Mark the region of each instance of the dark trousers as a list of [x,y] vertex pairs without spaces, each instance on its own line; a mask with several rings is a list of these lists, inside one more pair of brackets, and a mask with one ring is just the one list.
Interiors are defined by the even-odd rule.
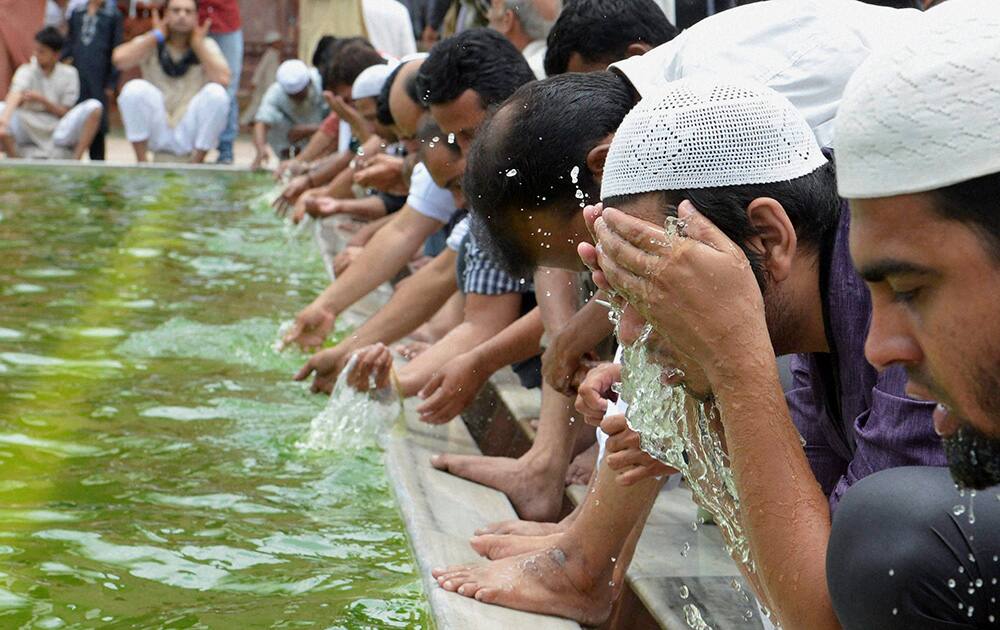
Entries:
[[907,467],[885,470],[862,480],[846,493],[835,514],[827,558],[827,578],[834,609],[845,630],[934,630],[1000,627],[1000,585],[1000,502],[997,488],[979,491],[973,500],[970,514],[970,495],[960,496],[946,468]]

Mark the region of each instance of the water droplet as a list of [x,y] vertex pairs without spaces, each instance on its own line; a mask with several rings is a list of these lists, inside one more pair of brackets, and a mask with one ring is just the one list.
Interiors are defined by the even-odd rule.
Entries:
[[573,184],[577,184],[579,180],[580,166],[574,166],[570,172],[571,181]]
[[952,511],[955,516],[960,516],[965,513],[966,509],[964,505],[955,505],[952,510]]
[[455,144],[456,140],[455,135],[454,133],[449,133],[447,139],[448,144]]
[[980,578],[975,581],[975,585],[977,588],[982,587],[984,583],[982,579]]
[[686,557],[688,554],[690,550],[690,544],[689,542],[685,542],[682,546],[680,553],[681,557]]
[[506,172],[506,176],[510,178],[517,176],[518,172],[517,169],[511,169]]
[[948,587],[953,589],[954,588],[955,588],[957,583],[955,579],[949,579],[947,583]]
[[679,590],[680,597],[683,599],[687,599],[690,595],[689,589],[686,585],[682,585]]
[[898,608],[893,608],[892,610],[892,614],[894,615],[898,615]]
[[889,569],[888,573],[890,577],[891,576],[894,576],[895,572],[894,573],[894,569]]

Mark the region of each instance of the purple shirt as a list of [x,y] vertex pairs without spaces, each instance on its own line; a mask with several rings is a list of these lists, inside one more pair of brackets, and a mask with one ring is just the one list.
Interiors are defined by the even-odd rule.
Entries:
[[933,403],[910,399],[904,394],[907,376],[902,366],[894,366],[880,373],[865,359],[864,348],[871,319],[871,298],[867,287],[852,265],[848,244],[850,215],[845,205],[834,242],[822,257],[827,264],[821,264],[821,284],[827,337],[832,352],[795,355],[792,360],[793,386],[786,395],[793,421],[805,440],[805,452],[815,475],[830,502],[831,511],[835,510],[843,493],[860,479],[884,469],[914,465],[945,466],[946,462],[940,440],[934,431],[932,419]]

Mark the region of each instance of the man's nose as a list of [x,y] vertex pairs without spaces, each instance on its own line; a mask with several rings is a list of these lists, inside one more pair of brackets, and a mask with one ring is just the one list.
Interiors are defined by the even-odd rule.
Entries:
[[873,312],[865,348],[866,358],[877,370],[881,371],[895,364],[910,365],[917,365],[924,359],[919,345],[913,336],[908,317],[901,308],[889,303],[880,305],[873,304]]

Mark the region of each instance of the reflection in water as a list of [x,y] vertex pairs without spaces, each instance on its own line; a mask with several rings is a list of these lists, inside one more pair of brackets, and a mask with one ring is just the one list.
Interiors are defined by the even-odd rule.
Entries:
[[302,304],[325,283],[321,262],[309,247],[289,240],[266,208],[267,181],[257,177],[75,170],[7,169],[0,171],[0,440],[0,627],[144,627],[213,628],[255,627],[420,628],[428,625],[424,600],[377,450],[310,452],[296,448],[325,402],[289,380],[305,357],[270,349],[280,317]]

